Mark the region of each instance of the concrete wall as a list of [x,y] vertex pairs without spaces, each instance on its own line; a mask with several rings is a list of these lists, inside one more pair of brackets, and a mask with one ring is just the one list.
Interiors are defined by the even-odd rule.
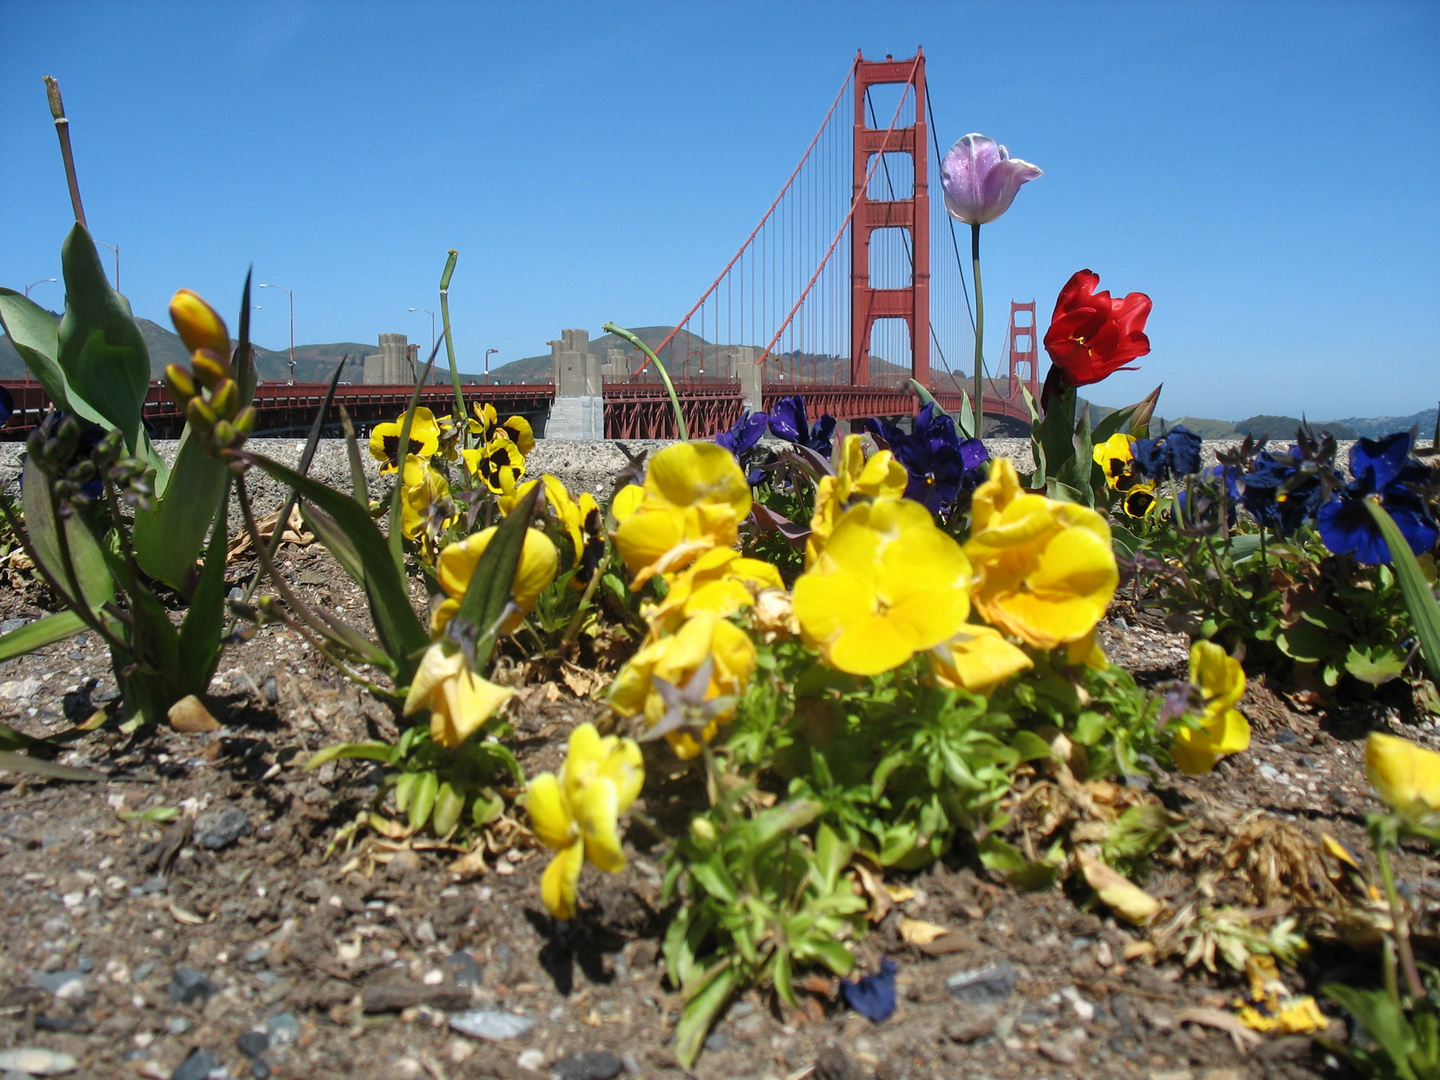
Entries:
[[413,371],[409,362],[408,337],[404,334],[379,334],[380,353],[364,357],[364,383],[368,385],[388,385],[414,383],[418,373]]

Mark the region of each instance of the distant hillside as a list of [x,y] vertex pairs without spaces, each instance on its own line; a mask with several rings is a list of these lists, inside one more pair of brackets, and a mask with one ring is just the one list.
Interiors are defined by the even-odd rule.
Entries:
[[[1261,414],[1234,423],[1235,431],[1240,435],[1250,435],[1258,438],[1267,436],[1277,442],[1293,438],[1304,422],[1294,417]],[[1316,432],[1327,431],[1337,439],[1353,439],[1359,436],[1356,429],[1343,422],[1332,421],[1320,422],[1311,421],[1310,426]]]
[[1435,430],[1437,421],[1437,408],[1432,408],[1401,417],[1349,418],[1340,422],[1356,430],[1360,436],[1371,438],[1377,438],[1390,434],[1418,427],[1420,439],[1428,442]]
[[1234,425],[1227,421],[1207,418],[1191,417],[1180,417],[1173,421],[1165,421],[1166,427],[1173,427],[1177,425],[1182,425],[1199,435],[1204,439],[1225,439],[1237,437],[1237,431]]

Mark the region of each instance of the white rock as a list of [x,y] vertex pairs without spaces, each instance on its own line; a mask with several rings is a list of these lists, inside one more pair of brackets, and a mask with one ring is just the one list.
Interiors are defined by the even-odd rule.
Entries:
[[0,1052],[0,1070],[11,1070],[35,1076],[49,1076],[60,1075],[73,1071],[77,1066],[77,1060],[70,1055],[41,1048],[20,1048]]

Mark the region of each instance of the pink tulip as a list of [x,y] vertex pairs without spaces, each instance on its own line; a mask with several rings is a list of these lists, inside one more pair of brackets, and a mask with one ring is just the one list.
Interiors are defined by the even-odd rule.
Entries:
[[943,158],[940,167],[946,207],[952,216],[962,222],[978,225],[994,221],[1008,210],[1021,185],[1042,175],[1042,170],[1027,161],[1010,158],[1006,147],[983,135],[971,133],[958,140]]

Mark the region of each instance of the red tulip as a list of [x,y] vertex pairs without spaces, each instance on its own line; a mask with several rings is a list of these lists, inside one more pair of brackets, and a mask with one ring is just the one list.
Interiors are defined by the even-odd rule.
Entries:
[[1150,343],[1143,330],[1153,303],[1148,296],[1136,291],[1117,301],[1107,291],[1095,292],[1100,276],[1087,269],[1074,274],[1061,291],[1043,343],[1059,375],[1069,387],[1077,387],[1099,382],[1117,370],[1136,370],[1125,364],[1150,352]]

